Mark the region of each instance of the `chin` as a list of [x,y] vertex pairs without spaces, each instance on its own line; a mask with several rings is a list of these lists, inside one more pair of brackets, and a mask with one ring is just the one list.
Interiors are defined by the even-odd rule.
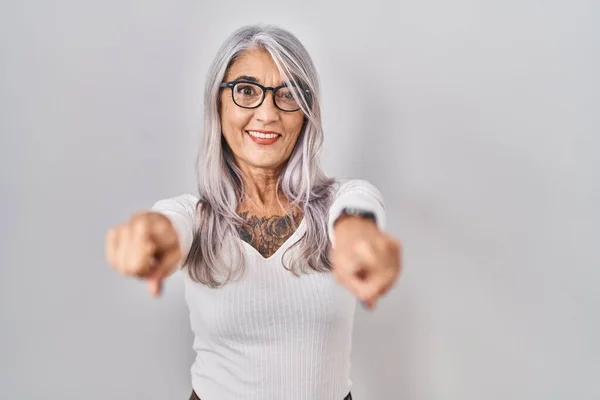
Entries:
[[274,170],[278,169],[282,167],[283,163],[279,162],[262,162],[258,163],[254,163],[250,165],[255,168],[266,169]]
[[284,163],[284,161],[279,159],[278,160],[268,159],[247,159],[245,164],[252,168],[269,169],[275,170],[280,168]]

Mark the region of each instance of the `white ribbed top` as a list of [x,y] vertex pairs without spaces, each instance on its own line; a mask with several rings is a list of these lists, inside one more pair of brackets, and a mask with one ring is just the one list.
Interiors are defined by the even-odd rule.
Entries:
[[[283,268],[281,259],[283,252],[303,235],[305,228],[303,220],[298,229],[275,254],[265,260],[250,244],[244,242],[246,273],[241,279],[216,289],[194,282],[185,273],[185,294],[190,313],[191,327],[195,337],[193,347],[197,355],[191,369],[192,387],[202,400],[237,400],[244,399],[267,400],[342,400],[351,389],[350,360],[352,329],[356,301],[351,293],[337,284],[330,273],[311,273],[297,277]],[[340,185],[329,214],[329,237],[333,241],[333,223],[344,207],[358,207],[373,211],[377,216],[380,229],[385,227],[385,216],[381,196],[378,190],[366,181],[352,180]],[[153,208],[169,217],[178,232],[184,254],[189,251],[195,224],[195,205],[198,198],[191,195],[183,195],[170,199],[159,201]]]

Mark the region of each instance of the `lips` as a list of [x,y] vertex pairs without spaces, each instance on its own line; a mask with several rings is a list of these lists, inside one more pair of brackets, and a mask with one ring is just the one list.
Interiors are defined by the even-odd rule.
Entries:
[[282,136],[276,132],[268,131],[258,131],[250,130],[245,133],[256,143],[262,145],[270,145],[275,143]]

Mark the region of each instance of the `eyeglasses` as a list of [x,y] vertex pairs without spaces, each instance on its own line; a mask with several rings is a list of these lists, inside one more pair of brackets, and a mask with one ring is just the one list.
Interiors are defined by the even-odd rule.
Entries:
[[290,83],[276,87],[266,87],[254,82],[239,80],[238,81],[224,82],[219,85],[222,88],[230,87],[232,91],[232,99],[237,106],[248,109],[258,108],[264,101],[266,91],[272,91],[273,95],[274,103],[278,109],[287,112],[297,111],[301,108],[298,102],[302,97],[301,93],[304,92],[305,96],[311,92],[307,89],[301,89]]

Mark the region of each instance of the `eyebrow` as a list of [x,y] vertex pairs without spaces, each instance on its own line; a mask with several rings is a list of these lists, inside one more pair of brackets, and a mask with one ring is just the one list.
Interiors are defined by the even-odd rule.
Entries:
[[[246,75],[240,75],[230,81],[240,81],[238,80],[245,81],[253,82],[259,84],[260,84],[259,80],[255,77]],[[283,82],[279,85],[275,87],[284,86],[288,84],[292,82],[290,81],[286,81],[284,82]]]
[[232,81],[236,81],[240,80],[253,82],[255,83],[259,83],[257,78],[253,77],[254,76],[241,75],[232,80]]

